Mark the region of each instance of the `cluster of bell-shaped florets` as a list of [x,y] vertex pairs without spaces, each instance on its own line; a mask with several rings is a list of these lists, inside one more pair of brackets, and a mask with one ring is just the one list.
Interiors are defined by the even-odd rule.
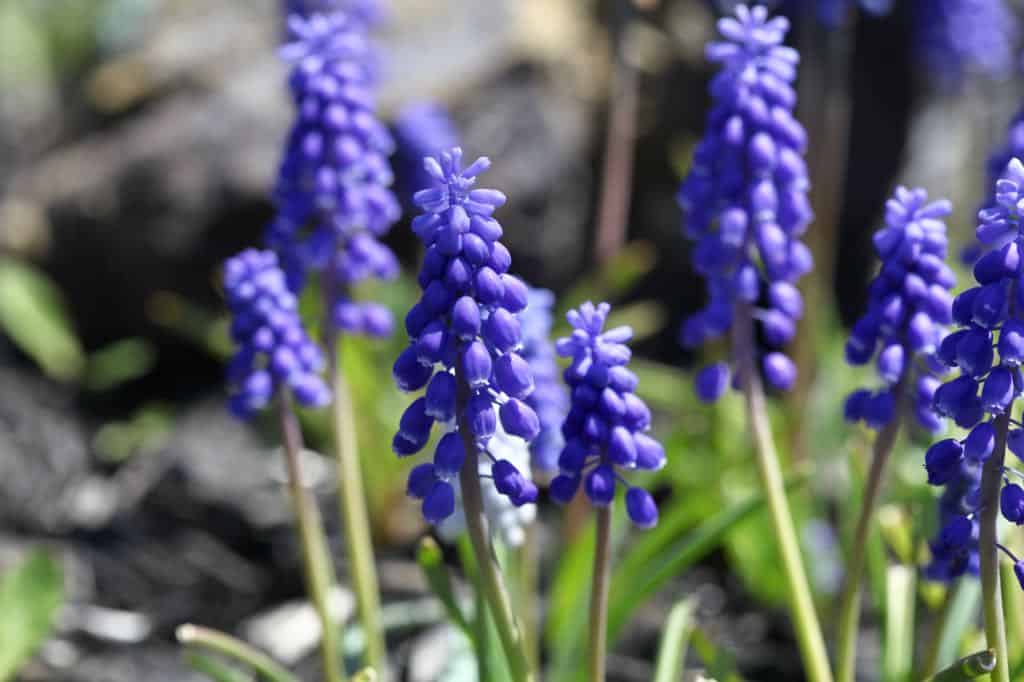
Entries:
[[320,407],[330,402],[331,393],[318,373],[323,369],[323,359],[319,347],[309,339],[298,313],[296,296],[288,287],[274,252],[248,249],[226,261],[223,273],[224,290],[231,316],[231,337],[237,348],[227,368],[230,396],[229,407],[234,415],[247,419],[268,405],[279,389],[289,390],[298,404],[308,407]]
[[[983,208],[990,208],[994,205],[995,187],[998,180],[1005,174],[1007,166],[1012,159],[1024,157],[1024,111],[1019,111],[1009,125],[1002,145],[997,148],[990,154],[986,164],[986,181]],[[984,246],[972,237],[969,244],[963,249],[961,256],[964,264],[971,266],[984,252]]]
[[571,363],[563,374],[570,391],[571,406],[562,428],[566,442],[558,460],[559,473],[551,482],[550,493],[555,502],[568,503],[582,485],[585,495],[594,505],[603,507],[612,504],[619,484],[626,485],[626,509],[633,523],[642,528],[654,527],[658,519],[657,507],[651,495],[644,489],[630,486],[620,475],[619,470],[659,470],[666,462],[664,450],[660,443],[647,434],[651,421],[651,414],[644,401],[635,394],[639,378],[627,367],[632,353],[626,344],[632,337],[632,329],[624,326],[603,330],[610,308],[608,303],[585,302],[576,310],[570,310],[566,317],[573,328],[572,335],[557,340],[556,347],[559,356],[571,358]]
[[1003,77],[1012,73],[1018,58],[1015,45],[1020,30],[1016,15],[1004,0],[913,0],[913,39],[917,55],[934,79],[946,85],[957,85],[968,75],[974,73],[990,77]]
[[519,314],[522,337],[521,355],[527,360],[533,373],[535,389],[526,401],[537,413],[540,424],[540,433],[530,444],[532,466],[543,471],[551,471],[557,468],[559,455],[564,445],[561,427],[569,408],[569,396],[561,380],[554,344],[551,338],[553,319],[552,309],[555,301],[553,293],[547,289],[529,288],[527,308]]
[[394,148],[389,131],[377,118],[365,26],[342,13],[289,16],[290,42],[281,49],[282,56],[293,64],[289,84],[298,115],[289,134],[274,193],[277,215],[266,231],[266,244],[279,253],[292,290],[300,291],[310,271],[322,272],[332,287],[330,322],[344,332],[383,335],[391,332],[390,315],[380,304],[352,302],[348,293],[351,286],[370,277],[389,279],[396,276],[400,267],[391,251],[378,240],[400,216],[400,207],[390,187],[393,179],[388,157]]
[[[978,549],[979,526],[974,514],[978,507],[982,469],[982,463],[976,459],[957,456],[960,464],[951,472],[943,472],[939,479],[945,480],[943,491],[938,500],[938,516],[940,531],[930,543],[931,560],[925,570],[926,576],[931,580],[947,582],[968,573],[978,575],[980,564]],[[975,445],[972,444],[971,453],[975,454]],[[954,448],[945,456],[952,456]]]
[[[970,553],[977,536],[973,516],[978,510],[977,471],[992,455],[997,445],[997,419],[1008,423],[1006,446],[1019,457],[1024,451],[1024,428],[1012,415],[1014,403],[1024,389],[1021,365],[1024,360],[1024,292],[1021,286],[1022,210],[1024,206],[1024,165],[1014,158],[1007,166],[1004,176],[996,184],[994,205],[979,212],[976,236],[989,250],[976,261],[973,274],[979,285],[961,293],[953,302],[953,317],[961,329],[948,335],[940,345],[939,356],[947,366],[960,368],[960,376],[936,389],[933,402],[938,413],[950,417],[969,434],[963,439],[943,439],[928,448],[925,464],[931,485],[964,487],[968,493],[954,495],[960,502],[958,513],[944,507],[947,518],[934,549],[939,561],[951,554],[970,564]],[[1019,485],[1008,483],[1001,490],[1001,508],[1006,519],[1017,524],[1024,522],[1024,496]]]
[[[419,279],[422,295],[404,320],[411,344],[397,359],[393,371],[398,386],[405,391],[427,390],[404,413],[392,447],[400,457],[415,454],[427,445],[435,421],[447,432],[439,441],[432,464],[419,464],[410,474],[408,492],[423,501],[424,517],[437,524],[455,511],[455,495],[450,481],[458,474],[466,457],[488,456],[486,448],[500,421],[506,434],[530,442],[540,433],[540,421],[526,401],[535,388],[529,364],[520,354],[521,332],[517,315],[528,306],[528,289],[522,281],[508,273],[512,256],[499,240],[503,229],[492,213],[507,200],[499,190],[473,188],[477,177],[491,165],[482,157],[463,170],[461,149],[455,148],[423,162],[434,186],[417,192],[414,199],[423,212],[411,225],[426,248]],[[538,488],[509,460],[494,460],[490,471],[496,490],[518,506],[535,501]],[[466,443],[475,451],[466,453]]]
[[863,421],[871,428],[880,429],[892,420],[897,406],[906,394],[921,427],[935,432],[942,427],[942,419],[932,408],[933,396],[940,383],[936,374],[946,370],[935,355],[952,319],[952,298],[950,291],[955,284],[955,275],[945,262],[948,250],[947,229],[944,220],[951,212],[953,206],[946,200],[928,202],[926,190],[898,187],[886,205],[885,226],[876,232],[873,239],[875,250],[882,263],[881,269],[870,285],[867,311],[855,324],[846,345],[846,359],[852,365],[864,365],[874,358],[883,387],[876,391],[861,388],[850,394],[845,405],[845,417],[851,421]]
[[[779,349],[792,339],[804,305],[794,283],[812,268],[811,251],[799,240],[812,216],[806,193],[809,185],[803,154],[807,134],[792,113],[797,98],[793,86],[799,57],[797,51],[782,44],[790,24],[784,17],[770,18],[765,7],[739,5],[734,16],[721,19],[717,25],[725,40],[708,45],[707,57],[723,66],[710,85],[714,105],[708,116],[705,135],[696,149],[692,167],[681,187],[678,199],[686,215],[685,232],[695,243],[691,259],[696,270],[706,279],[709,298],[707,306],[685,322],[681,337],[685,346],[695,347],[730,330],[737,303],[761,304],[755,315],[767,351],[759,361],[769,386],[787,390],[795,381],[796,367]],[[706,369],[697,377],[698,394],[705,401],[716,400],[729,384],[729,366],[723,363]]]

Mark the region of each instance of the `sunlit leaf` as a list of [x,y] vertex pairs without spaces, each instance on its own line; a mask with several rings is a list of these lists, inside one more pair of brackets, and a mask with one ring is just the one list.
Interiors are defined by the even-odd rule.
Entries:
[[20,564],[11,570],[0,579],[0,680],[11,680],[19,669],[34,653],[49,634],[56,615],[63,599],[63,579],[61,565],[45,551],[34,551]]

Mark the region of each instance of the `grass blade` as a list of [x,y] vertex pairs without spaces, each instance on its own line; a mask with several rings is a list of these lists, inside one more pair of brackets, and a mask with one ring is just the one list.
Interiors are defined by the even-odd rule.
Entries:
[[0,582],[0,681],[14,678],[19,669],[35,652],[49,634],[55,617],[63,599],[63,578],[60,564],[44,551],[40,550],[32,553],[20,564],[6,574]]
[[914,640],[914,619],[916,595],[916,573],[914,568],[897,564],[889,567],[886,581],[887,605],[885,620],[885,645],[883,658],[884,680],[904,680],[908,678],[913,666]]
[[968,655],[931,678],[931,682],[961,682],[965,680],[975,679],[988,674],[993,671],[996,665],[996,656],[994,650],[987,650]]
[[654,682],[675,682],[680,679],[682,671],[689,638],[693,628],[693,622],[692,618],[696,607],[696,600],[691,596],[676,603],[670,612],[665,625],[656,663]]

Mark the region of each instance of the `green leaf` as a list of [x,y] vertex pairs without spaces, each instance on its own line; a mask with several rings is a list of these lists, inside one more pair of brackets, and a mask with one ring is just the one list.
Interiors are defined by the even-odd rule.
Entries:
[[117,341],[91,354],[88,358],[83,379],[85,387],[93,391],[106,391],[146,375],[152,368],[155,361],[155,351],[152,344],[141,338],[134,337]]
[[700,627],[694,627],[690,638],[694,649],[705,664],[712,679],[718,682],[740,682],[743,678],[737,673],[735,657],[730,651],[717,647]]
[[426,537],[421,541],[417,554],[417,560],[427,579],[428,584],[434,594],[442,604],[449,619],[472,639],[472,633],[469,622],[458,602],[452,586],[449,573],[444,564],[441,548],[431,537]]
[[884,680],[908,680],[913,665],[914,649],[914,623],[916,596],[916,571],[913,567],[897,564],[889,567],[887,572],[886,587],[885,640],[883,659]]
[[973,628],[979,612],[981,600],[981,589],[979,580],[968,577],[960,579],[959,584],[950,598],[953,600],[946,616],[937,656],[936,663],[938,667],[947,666],[957,659],[960,651],[960,646],[969,630]]
[[209,656],[195,652],[187,652],[184,659],[192,669],[208,677],[215,682],[252,682],[252,677],[221,662]]
[[703,523],[696,530],[667,547],[659,556],[651,560],[640,574],[624,574],[617,570],[612,579],[610,593],[608,637],[610,643],[615,641],[635,609],[673,577],[678,576],[717,547],[729,532],[763,506],[764,500],[761,494],[731,505]]
[[693,628],[693,617],[697,600],[693,597],[688,597],[676,603],[670,612],[664,628],[655,670],[654,682],[677,682],[681,676],[686,653],[688,639]]
[[19,669],[35,652],[49,634],[55,617],[63,599],[63,578],[60,563],[44,551],[38,550],[33,552],[19,565],[6,574],[0,582],[0,673],[0,680],[11,680]]
[[59,380],[72,380],[78,377],[84,367],[84,356],[79,341],[74,332],[57,287],[43,272],[32,266],[9,257],[0,257],[0,327],[18,347],[35,360],[47,375]]

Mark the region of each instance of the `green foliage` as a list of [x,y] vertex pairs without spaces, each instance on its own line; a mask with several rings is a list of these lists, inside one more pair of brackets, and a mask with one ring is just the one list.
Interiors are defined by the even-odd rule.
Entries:
[[20,564],[9,571],[0,581],[0,672],[0,680],[10,680],[33,654],[49,634],[59,608],[63,600],[63,575],[59,562],[44,551],[32,551]]
[[85,367],[85,358],[58,290],[49,278],[37,268],[9,257],[0,257],[0,329],[29,356],[33,358],[48,375],[59,380],[75,380]]
[[680,679],[685,658],[688,641],[693,628],[693,617],[696,606],[695,598],[686,598],[676,603],[670,612],[664,627],[655,669],[654,682],[675,682]]

